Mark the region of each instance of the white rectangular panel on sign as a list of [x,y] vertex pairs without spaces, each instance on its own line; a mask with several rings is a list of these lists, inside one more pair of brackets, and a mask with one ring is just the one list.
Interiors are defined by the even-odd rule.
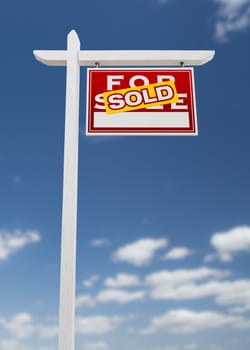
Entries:
[[86,135],[198,135],[195,98],[194,76],[192,68],[172,68],[168,69],[164,68],[118,69],[101,69],[88,69],[87,80],[87,116]]

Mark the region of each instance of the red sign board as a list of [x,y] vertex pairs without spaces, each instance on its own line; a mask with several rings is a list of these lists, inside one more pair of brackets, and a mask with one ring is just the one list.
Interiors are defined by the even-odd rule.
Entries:
[[167,69],[163,68],[141,69],[96,69],[88,69],[87,84],[87,122],[86,135],[198,135],[196,116],[195,94],[193,68],[189,68]]

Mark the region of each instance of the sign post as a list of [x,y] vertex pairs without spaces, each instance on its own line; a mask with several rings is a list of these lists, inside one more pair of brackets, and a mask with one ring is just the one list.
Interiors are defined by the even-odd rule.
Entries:
[[59,350],[65,350],[74,349],[75,297],[76,256],[77,209],[78,175],[78,152],[79,118],[79,97],[80,75],[80,68],[78,58],[80,47],[80,42],[75,32],[71,32],[68,36],[68,51],[67,64],[65,120],[64,160],[63,191],[62,224],[61,255],[60,290],[59,323]]
[[[41,51],[35,50],[33,53],[37,60],[47,65],[54,66],[67,66],[66,96],[64,162],[63,197],[62,220],[61,257],[60,288],[59,319],[59,341],[58,350],[74,350],[75,328],[75,296],[76,250],[77,210],[78,162],[79,113],[79,96],[80,74],[80,66],[98,67],[101,66],[109,67],[134,66],[140,67],[184,66],[191,66],[202,65],[213,59],[215,52],[206,50],[198,51],[80,51],[80,42],[76,32],[72,30],[68,35],[67,50],[45,51]],[[162,85],[157,91],[163,93],[156,96],[164,98]],[[136,102],[131,94],[130,105]],[[188,126],[191,131],[190,125],[196,125],[189,122]],[[190,120],[194,121],[196,117],[192,116]],[[183,124],[176,127],[183,128]],[[196,131],[194,126],[193,132],[195,135]],[[98,134],[110,134],[110,132]],[[137,91],[136,96],[140,93]]]

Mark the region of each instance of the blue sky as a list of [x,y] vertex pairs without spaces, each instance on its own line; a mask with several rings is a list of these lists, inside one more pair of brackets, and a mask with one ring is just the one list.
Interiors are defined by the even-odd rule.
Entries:
[[66,48],[66,35],[74,28],[79,35],[82,50],[216,50],[215,60],[195,69],[196,94],[199,137],[85,137],[85,114],[86,72],[81,70],[78,219],[77,270],[76,350],[197,350],[247,350],[250,343],[250,277],[249,273],[250,233],[249,200],[250,196],[249,123],[250,0],[176,0],[78,1],[52,1],[34,2],[27,0],[22,2],[5,2],[1,4],[0,21],[1,52],[0,109],[0,350],[57,350],[57,334],[64,125],[65,69],[60,67],[47,67],[37,62],[32,53],[33,49],[50,50]]

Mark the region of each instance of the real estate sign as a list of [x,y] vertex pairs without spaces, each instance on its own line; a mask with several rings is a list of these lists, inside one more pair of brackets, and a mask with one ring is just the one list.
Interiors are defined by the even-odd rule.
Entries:
[[198,135],[197,124],[194,79],[193,68],[173,68],[169,69],[163,68],[142,68],[102,69],[98,68],[96,69],[88,69],[87,76],[87,124],[86,131],[87,135]]

